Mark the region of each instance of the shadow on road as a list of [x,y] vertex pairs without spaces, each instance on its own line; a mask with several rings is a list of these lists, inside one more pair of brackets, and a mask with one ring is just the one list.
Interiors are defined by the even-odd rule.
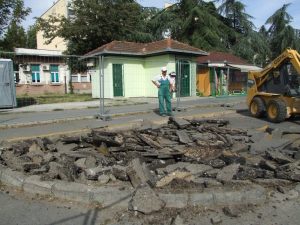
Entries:
[[[101,208],[97,208],[88,210],[86,213],[81,213],[77,215],[72,216],[58,221],[47,224],[48,225],[58,225],[62,224],[62,225],[69,221],[70,222],[75,219],[82,217],[84,217],[83,223],[81,224],[86,225],[96,225],[97,220],[99,212],[104,211],[102,210],[108,209],[129,198],[133,195],[131,194],[128,195],[112,203],[111,204]],[[73,224],[75,223],[71,223],[69,224]]]
[[[240,110],[236,110],[236,114],[237,113],[243,116],[248,117],[254,118],[251,114],[248,109],[238,109]],[[300,125],[300,115],[296,115],[298,116],[293,116],[285,120],[287,122],[293,123],[299,125]],[[261,120],[267,122],[269,122],[266,117],[261,117],[263,118],[257,118],[255,119]]]

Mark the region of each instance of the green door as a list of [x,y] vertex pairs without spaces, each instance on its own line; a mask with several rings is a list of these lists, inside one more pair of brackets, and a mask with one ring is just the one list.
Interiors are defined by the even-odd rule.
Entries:
[[114,97],[124,96],[123,95],[123,65],[121,64],[113,64],[113,77]]
[[[181,97],[185,97],[190,96],[190,62],[181,60],[176,62],[176,71],[177,77],[176,75],[177,82],[176,80],[177,85],[180,85],[180,95]],[[179,79],[181,80],[178,80]],[[177,87],[178,89],[178,86]]]

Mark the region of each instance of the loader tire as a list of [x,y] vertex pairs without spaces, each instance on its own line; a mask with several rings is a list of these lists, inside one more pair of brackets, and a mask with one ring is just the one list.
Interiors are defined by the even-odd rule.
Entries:
[[279,99],[273,99],[275,100],[270,100],[267,106],[267,117],[270,122],[278,123],[284,121],[286,118],[287,114],[287,110],[285,102]]
[[252,101],[250,107],[250,112],[252,116],[259,118],[264,116],[265,114],[265,104],[262,98],[258,97],[254,97]]

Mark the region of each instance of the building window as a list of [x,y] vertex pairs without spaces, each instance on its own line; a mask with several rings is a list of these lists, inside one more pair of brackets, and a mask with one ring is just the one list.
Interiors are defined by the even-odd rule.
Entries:
[[59,80],[59,74],[58,65],[50,65],[51,81],[53,83],[57,83],[61,82]]
[[41,82],[40,77],[40,65],[36,64],[37,65],[31,65],[31,72],[32,70],[31,74],[32,78],[32,83],[39,83]]
[[59,83],[60,82],[59,79],[59,73],[57,72],[51,72],[51,82],[54,83]]
[[19,71],[14,71],[14,76],[15,84],[18,84],[20,81]]
[[74,74],[74,75],[71,76],[71,81],[75,83],[79,82],[79,76]]
[[35,83],[40,83],[40,72],[33,72],[32,70],[32,82]]
[[86,75],[81,75],[81,82],[90,82],[88,80],[88,76]]

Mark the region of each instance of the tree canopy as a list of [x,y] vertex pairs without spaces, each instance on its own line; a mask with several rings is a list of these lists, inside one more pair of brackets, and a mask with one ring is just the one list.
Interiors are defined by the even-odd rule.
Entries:
[[163,39],[167,37],[189,44],[207,51],[227,51],[244,58],[250,62],[259,65],[264,65],[269,60],[279,55],[285,48],[289,47],[300,50],[300,32],[291,27],[292,17],[286,12],[290,4],[285,4],[277,10],[267,19],[266,24],[257,30],[252,21],[253,17],[246,12],[246,5],[237,0],[217,0],[213,1],[195,0],[179,0],[168,8],[162,9],[151,7],[143,7],[134,0],[73,0],[71,6],[72,14],[67,17],[51,16],[47,19],[37,19],[37,24],[30,27],[26,33],[20,22],[29,14],[30,10],[24,6],[23,0],[0,0],[0,49],[12,51],[14,47],[21,47],[36,48],[36,34],[37,30],[43,31],[44,36],[49,44],[56,37],[62,37],[68,42],[68,49],[66,53],[80,55],[115,40],[123,41],[148,42]]
[[299,49],[299,37],[297,37],[297,34],[295,30],[290,25],[290,24],[292,20],[292,16],[287,13],[287,8],[291,5],[289,4],[284,4],[282,7],[275,11],[275,13],[268,18],[265,24],[270,25],[270,26],[268,30],[268,36],[270,43],[270,48],[272,53],[272,57],[274,58],[280,54],[283,50],[289,47],[300,50]]
[[0,0],[0,49],[8,51],[12,51],[16,47],[26,47],[26,34],[24,29],[21,25],[21,23],[30,12],[31,10],[25,7],[23,0]]
[[7,29],[10,24],[14,23],[19,25],[31,11],[31,9],[26,7],[24,7],[24,3],[23,0],[0,0],[0,37],[6,29]]
[[44,36],[51,41],[55,36],[59,36],[69,41],[68,54],[83,54],[90,50],[91,50],[114,40],[145,42],[152,40],[150,33],[147,33],[143,22],[156,11],[146,10],[133,0],[81,0],[74,0],[72,6],[74,14],[68,18],[62,17],[58,18],[53,16],[46,20],[40,19],[38,20],[39,26],[44,32]]

